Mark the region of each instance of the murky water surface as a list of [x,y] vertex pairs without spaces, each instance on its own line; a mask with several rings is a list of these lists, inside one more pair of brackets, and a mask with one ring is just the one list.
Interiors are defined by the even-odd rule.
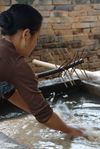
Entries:
[[[2,114],[0,117],[1,120],[0,125],[0,132],[2,132],[8,136],[15,139],[19,143],[24,145],[31,149],[100,149],[100,102],[99,98],[96,98],[89,95],[85,93],[75,93],[67,95],[66,93],[62,93],[59,95],[55,95],[55,93],[52,93],[48,99],[51,105],[58,114],[63,118],[66,123],[76,127],[83,127],[87,129],[87,133],[89,134],[89,140],[87,140],[83,138],[77,138],[71,139],[65,134],[64,133],[47,128],[43,125],[38,123],[32,115],[24,115],[20,117],[17,117],[13,119],[11,117],[17,116],[21,114],[22,111],[17,111],[19,112],[14,111],[14,110],[9,113],[5,113],[5,115]],[[4,121],[4,119],[6,115],[6,119]],[[97,137],[93,137],[94,134]]]

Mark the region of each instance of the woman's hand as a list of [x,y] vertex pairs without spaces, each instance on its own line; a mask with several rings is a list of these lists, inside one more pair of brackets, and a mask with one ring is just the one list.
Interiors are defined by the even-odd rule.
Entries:
[[72,137],[82,137],[80,136],[85,137],[84,133],[85,129],[83,128],[75,128],[71,127],[69,128],[70,130],[69,135]]
[[83,128],[75,128],[66,124],[57,114],[53,112],[52,116],[51,117],[48,121],[48,122],[45,123],[46,126],[53,129],[61,131],[67,134],[71,137],[85,137],[84,133],[85,129]]

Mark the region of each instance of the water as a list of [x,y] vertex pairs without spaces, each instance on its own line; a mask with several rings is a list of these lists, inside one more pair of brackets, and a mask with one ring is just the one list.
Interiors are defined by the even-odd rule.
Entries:
[[[21,111],[16,112],[16,110],[11,111],[11,113],[5,114],[0,117],[2,121],[0,123],[0,132],[2,132],[8,136],[15,139],[19,144],[22,144],[26,146],[31,149],[81,149],[100,149],[100,103],[99,98],[94,97],[86,93],[77,92],[75,93],[68,93],[70,94],[63,93],[56,95],[53,92],[48,99],[49,101],[54,110],[63,118],[66,123],[75,127],[83,127],[87,129],[86,134],[87,132],[89,140],[86,139],[81,137],[80,137],[72,139],[68,137],[69,136],[59,131],[52,130],[37,122],[33,116],[29,114],[24,115],[20,117],[19,116],[20,115],[22,114]],[[14,114],[16,118],[10,118],[14,117]],[[8,114],[10,117],[7,117]],[[6,119],[3,118],[6,116]],[[19,117],[17,117],[17,113]]]

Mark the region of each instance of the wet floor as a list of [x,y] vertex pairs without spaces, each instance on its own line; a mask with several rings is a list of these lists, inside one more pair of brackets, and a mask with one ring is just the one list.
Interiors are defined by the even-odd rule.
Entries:
[[[11,138],[15,139],[19,144],[22,144],[26,146],[30,149],[81,149],[100,149],[100,103],[99,98],[94,97],[86,93],[76,92],[78,93],[69,94],[63,93],[56,95],[54,94],[56,93],[51,93],[47,100],[49,100],[50,103],[54,110],[63,118],[66,123],[75,127],[83,127],[87,129],[87,134],[89,134],[89,140],[83,139],[85,138],[80,138],[80,137],[72,139],[67,136],[69,135],[64,134],[64,133],[47,128],[43,125],[38,123],[32,115],[23,115],[20,110],[18,112],[14,111],[14,110],[9,113],[5,113],[5,115],[1,115],[0,130],[3,133]],[[12,118],[15,116],[17,118]],[[6,116],[6,119],[3,118]],[[13,149],[13,146],[12,148],[9,149]],[[21,115],[22,114],[22,116],[18,116]]]

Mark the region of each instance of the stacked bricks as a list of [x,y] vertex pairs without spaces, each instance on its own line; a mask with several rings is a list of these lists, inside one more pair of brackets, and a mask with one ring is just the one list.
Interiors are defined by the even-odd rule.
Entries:
[[13,4],[18,3],[24,3],[29,4],[36,8],[42,14],[43,18],[43,22],[40,34],[40,38],[38,42],[38,44],[36,48],[32,54],[28,60],[27,58],[27,60],[34,70],[34,71],[39,72],[45,70],[43,67],[35,66],[31,64],[31,60],[34,58],[40,60],[57,64],[62,64],[67,58],[68,60],[68,52],[65,51],[71,51],[74,53],[78,51],[80,54],[84,49],[86,56],[86,58],[84,64],[84,69],[91,70],[100,70],[100,0],[11,0],[0,0],[0,10],[2,11],[6,9]]

